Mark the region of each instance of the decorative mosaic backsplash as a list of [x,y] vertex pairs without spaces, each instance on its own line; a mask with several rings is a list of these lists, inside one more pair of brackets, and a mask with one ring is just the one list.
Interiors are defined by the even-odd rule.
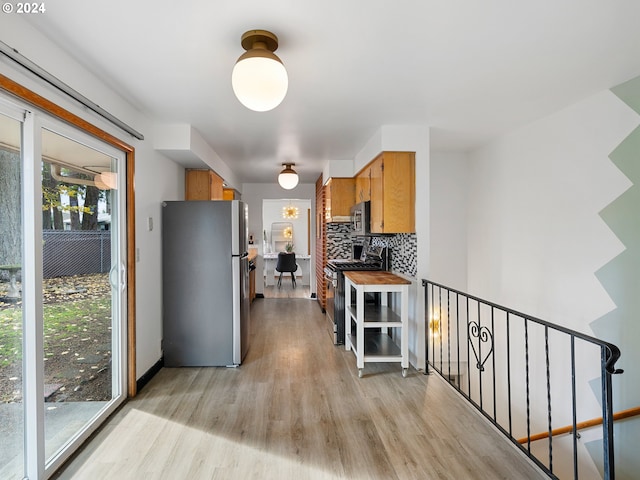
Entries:
[[351,254],[351,247],[352,243],[350,234],[351,230],[350,224],[346,223],[326,223],[327,231],[326,237],[327,241],[326,247],[327,259],[349,259]]
[[410,234],[396,234],[391,236],[377,237],[372,237],[372,244],[376,246],[384,246],[390,249],[391,255],[391,270],[397,272],[416,278],[417,272],[417,237],[415,233]]
[[[417,237],[415,233],[409,234],[400,234],[370,237],[373,245],[384,246],[390,249],[391,255],[391,270],[400,273],[416,278],[417,272]],[[330,223],[326,225],[327,229],[327,241],[326,250],[328,259],[349,259],[351,255],[352,238],[351,235],[351,226],[347,223]]]

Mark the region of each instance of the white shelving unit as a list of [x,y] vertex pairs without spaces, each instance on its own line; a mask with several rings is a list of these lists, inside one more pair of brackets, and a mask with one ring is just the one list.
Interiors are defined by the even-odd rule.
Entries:
[[[401,364],[403,376],[406,376],[408,365],[408,289],[410,281],[389,272],[369,271],[345,271],[345,350],[352,350],[355,354],[359,378],[363,375],[364,364],[368,362],[397,362]],[[383,300],[381,305],[365,305],[365,294],[370,292],[393,293],[399,296],[400,314],[394,312],[386,303],[386,295],[381,295]],[[400,346],[395,342],[389,334],[389,328],[395,328],[400,330]],[[382,330],[380,332],[372,331],[373,328]],[[352,324],[355,324],[355,335],[353,331]],[[354,291],[356,299],[352,298]]]

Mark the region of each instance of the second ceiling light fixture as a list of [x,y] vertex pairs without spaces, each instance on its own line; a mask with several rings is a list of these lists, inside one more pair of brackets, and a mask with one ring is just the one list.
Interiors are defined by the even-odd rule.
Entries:
[[235,95],[242,104],[251,110],[262,112],[271,110],[280,104],[286,95],[288,87],[288,76],[285,68],[278,56],[273,53],[278,47],[278,40],[276,35],[266,30],[250,30],[243,34],[241,40],[242,47],[247,51],[239,57],[233,69],[232,76],[232,85]]
[[282,165],[285,167],[280,173],[278,177],[278,182],[282,188],[289,190],[294,189],[297,185],[299,180],[298,175],[292,167],[296,163],[286,163]]

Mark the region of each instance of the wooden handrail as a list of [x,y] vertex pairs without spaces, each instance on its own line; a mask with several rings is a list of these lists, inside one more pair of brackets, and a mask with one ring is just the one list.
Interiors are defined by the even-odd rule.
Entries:
[[[640,415],[640,407],[633,408],[614,413],[613,417],[614,421],[620,420],[635,416]],[[604,418],[600,417],[575,424],[576,426],[576,430],[578,430],[595,426],[602,424]],[[524,437],[517,440],[520,444],[524,444],[531,440],[531,442],[547,438],[549,437],[549,432],[542,432],[528,437]],[[568,426],[562,427],[552,430],[551,435],[554,436],[572,432],[574,427],[570,425]]]

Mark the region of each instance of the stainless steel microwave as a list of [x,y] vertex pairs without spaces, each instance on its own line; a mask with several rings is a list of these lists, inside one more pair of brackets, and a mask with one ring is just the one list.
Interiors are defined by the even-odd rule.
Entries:
[[352,207],[350,213],[351,213],[352,235],[366,235],[370,233],[370,201],[365,201],[357,204]]

